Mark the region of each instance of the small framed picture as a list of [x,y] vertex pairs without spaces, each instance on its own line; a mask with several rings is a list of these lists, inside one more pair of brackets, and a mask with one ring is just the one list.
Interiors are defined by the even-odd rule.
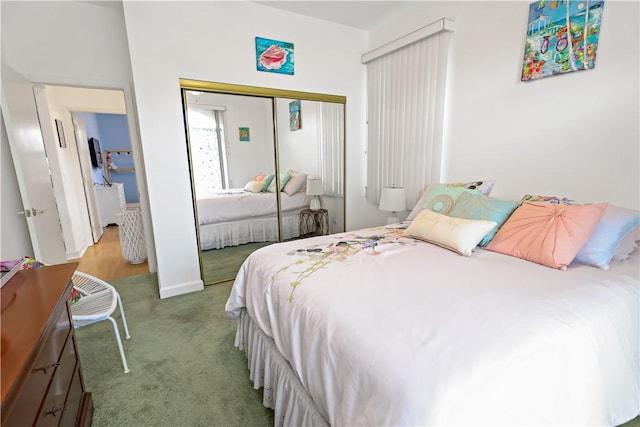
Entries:
[[55,123],[59,142],[59,146],[62,148],[66,148],[67,146],[63,128],[62,121],[58,119],[55,119]]
[[239,130],[239,138],[241,142],[249,142],[250,140],[250,132],[249,127],[240,127]]
[[290,116],[289,118],[290,126],[290,130],[293,131],[301,129],[301,107],[300,100],[293,100],[289,105],[289,112]]

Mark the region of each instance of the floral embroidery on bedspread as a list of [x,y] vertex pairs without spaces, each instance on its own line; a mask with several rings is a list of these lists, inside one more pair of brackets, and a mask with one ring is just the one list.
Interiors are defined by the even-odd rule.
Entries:
[[350,262],[357,254],[370,255],[377,255],[381,252],[376,249],[386,245],[395,245],[416,244],[417,240],[404,236],[404,229],[400,229],[381,227],[377,227],[364,230],[374,232],[368,236],[351,233],[335,236],[336,241],[328,243],[317,244],[305,249],[298,249],[287,252],[287,255],[298,257],[295,261],[282,267],[272,275],[270,281],[273,285],[280,274],[287,271],[296,276],[290,283],[291,291],[287,301],[293,301],[296,288],[301,285],[303,281],[315,273],[326,268],[331,264],[337,262]]

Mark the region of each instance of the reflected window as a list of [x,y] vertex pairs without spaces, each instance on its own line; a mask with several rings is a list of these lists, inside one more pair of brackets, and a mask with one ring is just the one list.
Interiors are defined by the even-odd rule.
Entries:
[[190,107],[188,113],[189,133],[192,153],[193,171],[196,194],[206,194],[213,190],[226,188],[229,181],[226,153],[224,140],[223,117],[224,111],[203,107]]

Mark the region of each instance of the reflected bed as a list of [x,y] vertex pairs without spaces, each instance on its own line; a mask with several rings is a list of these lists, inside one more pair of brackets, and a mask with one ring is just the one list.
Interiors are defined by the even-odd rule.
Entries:
[[[278,241],[277,201],[275,193],[265,192],[254,193],[245,191],[241,189],[232,189],[203,195],[198,198],[197,203],[201,246],[202,250],[216,249],[254,242],[261,242]],[[310,199],[304,192],[299,192],[290,196],[284,192],[280,192],[280,198],[282,209],[283,240],[290,239],[299,236],[299,214],[301,210],[309,207]]]

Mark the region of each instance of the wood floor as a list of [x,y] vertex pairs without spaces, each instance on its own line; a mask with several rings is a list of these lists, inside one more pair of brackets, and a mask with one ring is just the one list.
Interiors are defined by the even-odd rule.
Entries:
[[89,274],[106,281],[128,276],[149,273],[148,262],[134,265],[123,258],[119,239],[119,230],[117,225],[111,225],[104,228],[104,232],[98,243],[88,248],[82,258],[74,261],[79,262],[77,270]]

